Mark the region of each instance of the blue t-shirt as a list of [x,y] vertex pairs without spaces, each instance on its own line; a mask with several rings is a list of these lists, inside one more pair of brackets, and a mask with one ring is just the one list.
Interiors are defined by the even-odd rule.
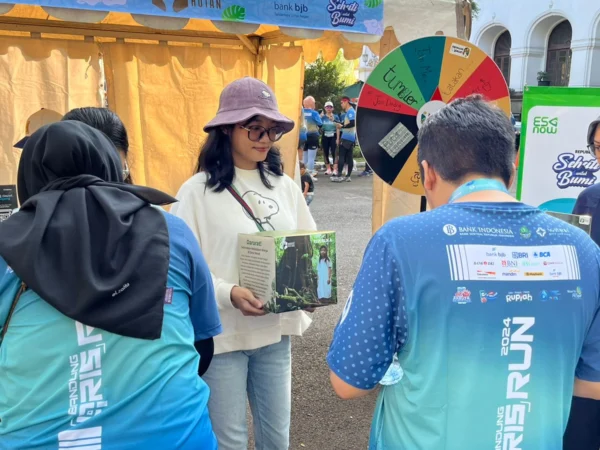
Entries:
[[583,215],[589,215],[592,217],[591,226],[591,238],[600,246],[600,184],[596,184],[583,190],[578,197],[572,214]]
[[[40,450],[69,448],[134,450],[142,448],[153,449],[216,449],[217,445],[207,410],[209,388],[198,375],[199,356],[193,342],[212,337],[222,332],[210,273],[193,233],[181,219],[165,212],[170,240],[170,259],[162,335],[159,340],[143,340],[120,336],[81,324],[61,314],[32,291],[26,291],[19,300],[0,350],[0,448],[7,450],[17,449]],[[0,326],[4,324],[21,281],[0,257]]]
[[322,126],[323,132],[325,137],[332,137],[336,136],[336,131],[337,129],[336,122],[340,122],[338,116],[334,114],[333,117],[333,121],[326,115],[322,115]]
[[573,392],[574,377],[589,381],[600,382],[600,250],[584,232],[521,203],[462,203],[447,205],[426,213],[395,219],[380,229],[370,242],[352,292],[336,330],[327,360],[332,370],[345,382],[361,390],[376,387],[397,353],[404,375],[397,384],[381,388],[374,416],[370,442],[370,450],[454,449],[475,450],[486,449],[561,450]]
[[322,121],[320,116],[318,112],[312,109],[303,108],[304,116],[306,125],[307,137],[319,137],[319,130],[322,125]]
[[[349,128],[342,128],[341,139],[347,140],[355,143],[356,137],[356,126]],[[344,125],[348,125],[352,120],[356,120],[356,114],[355,109],[351,108],[346,111],[343,122]]]

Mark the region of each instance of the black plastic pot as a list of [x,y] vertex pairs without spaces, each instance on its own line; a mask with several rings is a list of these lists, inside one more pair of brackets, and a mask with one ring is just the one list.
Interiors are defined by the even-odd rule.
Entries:
[[550,86],[550,80],[538,80],[538,86]]

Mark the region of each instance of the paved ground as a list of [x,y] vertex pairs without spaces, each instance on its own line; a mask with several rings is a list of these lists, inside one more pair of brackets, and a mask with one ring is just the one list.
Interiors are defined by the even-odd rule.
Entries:
[[350,402],[338,400],[330,388],[328,370],[325,359],[334,328],[339,318],[354,279],[359,269],[363,253],[371,235],[372,177],[365,179],[354,177],[352,183],[332,183],[323,175],[315,185],[316,194],[311,209],[320,230],[328,229],[337,231],[337,265],[339,304],[317,310],[313,315],[313,324],[304,337],[293,339],[293,393],[291,441],[290,449],[341,450],[361,450],[367,448],[370,424],[376,395]]

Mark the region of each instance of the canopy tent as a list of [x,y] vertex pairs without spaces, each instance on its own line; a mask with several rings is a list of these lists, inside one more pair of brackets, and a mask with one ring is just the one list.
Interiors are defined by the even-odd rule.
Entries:
[[[199,19],[161,18],[117,12],[77,12],[30,5],[0,5],[0,107],[3,111],[1,124],[0,184],[15,184],[19,152],[12,145],[23,136],[28,117],[43,107],[63,114],[75,107],[108,105],[123,118],[130,135],[130,163],[135,182],[154,186],[173,194],[193,172],[203,137],[202,127],[216,112],[220,92],[225,85],[237,78],[248,75],[262,79],[274,89],[283,113],[295,119],[300,113],[305,62],[312,62],[321,54],[328,60],[333,59],[341,48],[348,60],[361,56],[363,45],[368,45],[376,53],[380,52],[380,37],[357,33],[214,21]],[[404,20],[421,3],[417,0],[390,0],[385,2],[385,20],[379,31],[391,25],[400,39],[405,41],[430,32],[426,29],[408,26]],[[449,35],[456,35],[456,0],[432,0],[442,8],[434,14],[447,18],[434,27]],[[286,172],[292,176],[295,168],[297,129],[280,141]],[[207,4],[206,0],[191,0],[198,5]]]
[[364,84],[364,82],[362,81],[358,81],[352,85],[345,88],[342,93],[343,95],[348,97],[351,99],[355,99],[359,97],[360,93],[361,90]]

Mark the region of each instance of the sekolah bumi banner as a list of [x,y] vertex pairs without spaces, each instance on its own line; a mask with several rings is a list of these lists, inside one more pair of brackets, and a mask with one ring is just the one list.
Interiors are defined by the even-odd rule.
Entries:
[[562,213],[571,213],[580,192],[599,181],[600,173],[600,165],[588,147],[587,137],[590,124],[600,117],[600,88],[532,87],[526,87],[523,98],[523,120],[517,193],[517,198],[523,202],[544,210]]

